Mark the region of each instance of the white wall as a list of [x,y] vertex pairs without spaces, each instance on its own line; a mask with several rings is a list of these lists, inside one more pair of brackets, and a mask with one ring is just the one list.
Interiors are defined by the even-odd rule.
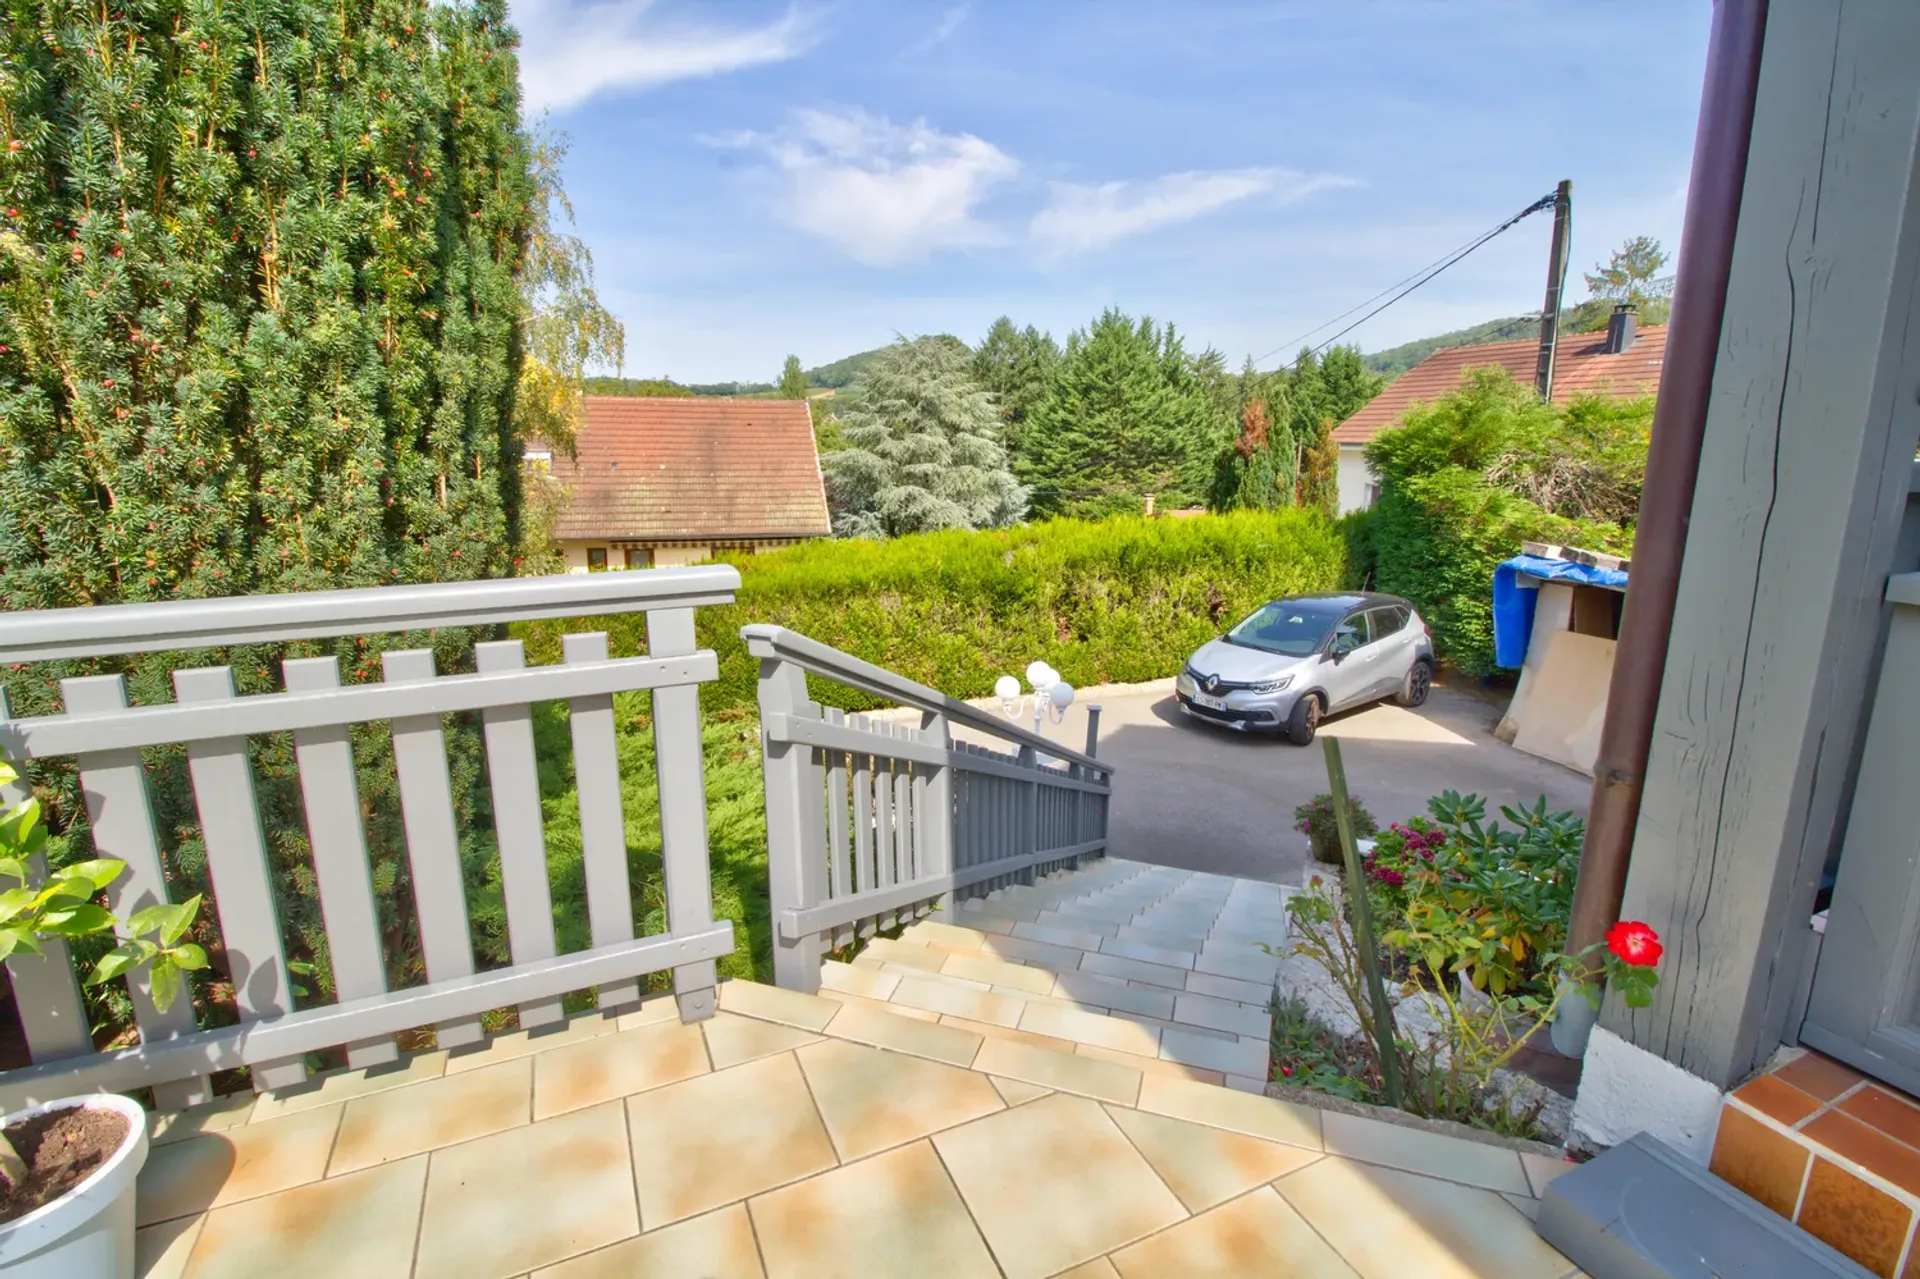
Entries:
[[1371,505],[1368,490],[1375,482],[1364,458],[1363,446],[1342,444],[1339,450],[1337,474],[1339,510],[1341,515]]
[[[606,550],[608,568],[612,570],[625,568],[625,550],[610,542],[583,540],[561,542],[569,573],[583,573],[588,571],[588,549],[597,547]],[[653,548],[653,567],[669,567],[696,564],[712,557],[712,547],[703,545]]]

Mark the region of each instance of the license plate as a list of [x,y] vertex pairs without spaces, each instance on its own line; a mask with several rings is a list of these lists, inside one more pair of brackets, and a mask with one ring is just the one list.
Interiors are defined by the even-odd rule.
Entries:
[[1193,696],[1195,703],[1205,708],[1217,711],[1223,711],[1227,709],[1227,701],[1223,698],[1210,696],[1203,693],[1196,692]]

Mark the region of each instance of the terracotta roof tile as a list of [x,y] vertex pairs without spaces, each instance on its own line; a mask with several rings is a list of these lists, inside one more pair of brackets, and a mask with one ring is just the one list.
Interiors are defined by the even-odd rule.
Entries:
[[555,453],[551,473],[572,491],[554,532],[559,540],[830,535],[830,524],[809,412],[805,402],[784,400],[588,396],[574,459]]
[[[1435,400],[1454,390],[1469,370],[1492,366],[1505,367],[1517,383],[1532,384],[1539,350],[1537,339],[1438,350],[1396,380],[1364,407],[1336,427],[1332,437],[1343,446],[1365,444],[1381,431],[1397,424],[1412,404]],[[1632,347],[1619,354],[1605,354],[1605,331],[1564,336],[1556,356],[1552,400],[1563,403],[1578,393],[1609,393],[1620,396],[1658,393],[1667,337],[1666,325],[1641,328]]]

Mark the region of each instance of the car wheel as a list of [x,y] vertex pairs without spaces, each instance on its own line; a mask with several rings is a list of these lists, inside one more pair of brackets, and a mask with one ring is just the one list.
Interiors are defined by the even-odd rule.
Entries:
[[1308,746],[1314,739],[1321,714],[1320,700],[1317,694],[1307,694],[1296,701],[1287,725],[1286,732],[1290,741],[1297,746]]
[[1431,667],[1425,660],[1415,662],[1404,678],[1402,688],[1395,699],[1404,707],[1415,708],[1424,704],[1430,692],[1432,675]]

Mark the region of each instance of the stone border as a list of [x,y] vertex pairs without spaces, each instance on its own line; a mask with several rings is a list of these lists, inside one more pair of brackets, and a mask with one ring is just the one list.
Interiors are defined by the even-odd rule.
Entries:
[[1361,1118],[1366,1118],[1430,1133],[1555,1159],[1565,1159],[1569,1153],[1564,1149],[1547,1143],[1509,1137],[1453,1121],[1430,1119],[1389,1107],[1360,1102],[1281,1082],[1269,1082],[1265,1091],[1267,1097]]

